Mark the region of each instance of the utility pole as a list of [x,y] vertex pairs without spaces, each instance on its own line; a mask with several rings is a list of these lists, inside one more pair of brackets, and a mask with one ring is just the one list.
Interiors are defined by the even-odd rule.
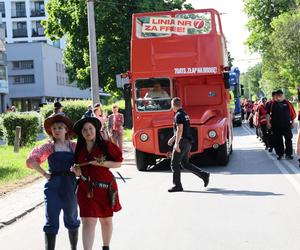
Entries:
[[92,101],[93,105],[100,102],[99,93],[99,81],[97,59],[96,37],[95,26],[94,5],[95,0],[87,0],[87,11],[88,19],[89,47],[90,68],[91,89]]

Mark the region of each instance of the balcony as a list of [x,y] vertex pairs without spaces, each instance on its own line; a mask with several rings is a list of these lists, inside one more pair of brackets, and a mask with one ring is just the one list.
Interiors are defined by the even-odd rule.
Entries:
[[34,29],[32,29],[32,37],[38,37],[45,36],[44,32],[44,28],[40,27],[42,28]]
[[29,36],[27,34],[27,29],[16,29],[14,30],[13,31],[13,38],[25,37]]
[[24,9],[19,10],[15,9],[12,9],[11,17],[14,18],[19,18],[26,17],[26,10]]
[[31,9],[31,17],[36,17],[45,16],[45,10],[43,9]]

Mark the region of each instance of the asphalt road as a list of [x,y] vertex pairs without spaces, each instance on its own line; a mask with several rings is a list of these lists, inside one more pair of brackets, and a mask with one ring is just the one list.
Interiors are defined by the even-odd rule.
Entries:
[[[171,185],[171,172],[164,165],[147,172],[138,172],[135,166],[133,153],[127,153],[125,161],[120,171],[126,179],[126,183],[118,180],[123,209],[114,216],[114,233],[111,246],[113,250],[242,250],[300,250],[300,225],[299,221],[300,201],[300,170],[296,159],[289,161],[285,160],[277,161],[275,155],[266,151],[254,134],[254,131],[245,126],[234,128],[234,150],[229,163],[226,167],[208,166],[202,168],[211,172],[211,181],[208,187],[204,188],[201,179],[189,173],[182,173],[182,180],[185,192],[168,194],[167,190]],[[45,207],[41,206],[20,220],[0,230],[0,250],[43,250],[43,238],[42,227]],[[69,250],[67,233],[62,224],[58,237],[56,250]],[[98,224],[94,249],[101,249],[100,229]],[[83,248],[79,239],[79,249]]]

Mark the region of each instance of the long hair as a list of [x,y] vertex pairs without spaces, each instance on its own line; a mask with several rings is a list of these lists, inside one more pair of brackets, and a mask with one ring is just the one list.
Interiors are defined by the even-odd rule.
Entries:
[[[96,136],[94,146],[100,148],[100,149],[102,153],[106,158],[106,160],[112,160],[108,152],[107,147],[104,140],[101,135],[100,133],[101,132],[96,130]],[[81,133],[78,135],[77,142],[77,143],[75,151],[75,162],[78,163],[80,151],[86,147],[86,141]]]

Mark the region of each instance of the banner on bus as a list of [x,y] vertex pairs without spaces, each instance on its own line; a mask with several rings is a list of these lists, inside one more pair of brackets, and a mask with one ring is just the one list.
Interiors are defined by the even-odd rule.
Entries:
[[150,17],[150,22],[148,23],[144,23],[142,28],[142,32],[145,33],[172,33],[184,35],[188,34],[188,29],[194,29],[199,30],[203,29],[205,25],[205,21],[202,19],[186,19],[167,17]]

